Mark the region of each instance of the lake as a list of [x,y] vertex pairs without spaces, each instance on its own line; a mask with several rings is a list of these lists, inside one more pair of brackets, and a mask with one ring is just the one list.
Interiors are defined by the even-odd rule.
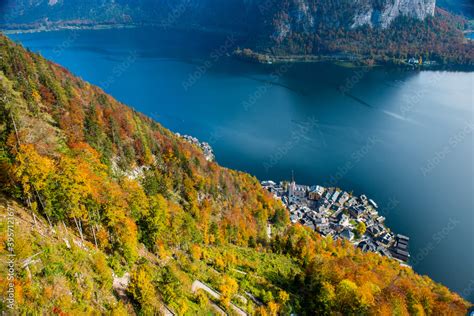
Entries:
[[474,196],[474,138],[474,73],[345,68],[325,64],[257,65],[238,61],[227,55],[240,43],[238,39],[219,34],[163,31],[150,28],[89,31],[68,31],[14,35],[9,36],[32,50],[66,67],[89,82],[96,84],[118,99],[155,119],[173,131],[193,135],[211,144],[221,165],[249,172],[260,179],[288,180],[293,170],[298,183],[329,185],[359,194],[366,194],[377,202],[388,226],[395,232],[410,236],[411,263],[416,271],[429,276],[474,301]]

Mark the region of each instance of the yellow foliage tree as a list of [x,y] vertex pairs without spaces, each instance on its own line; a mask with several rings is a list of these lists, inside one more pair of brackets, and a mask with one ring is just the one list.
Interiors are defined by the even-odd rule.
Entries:
[[26,145],[20,145],[16,158],[16,163],[14,167],[14,174],[18,179],[22,186],[24,194],[25,194],[27,199],[31,200],[37,191],[42,191],[48,184],[48,180],[55,171],[54,161],[49,158],[39,155],[32,144],[28,144]]
[[131,297],[139,304],[141,308],[141,312],[146,315],[152,315],[158,312],[157,308],[158,308],[157,304],[158,300],[155,288],[150,277],[153,274],[150,267],[143,265],[136,268],[130,275],[130,282],[127,290]]
[[232,297],[237,293],[238,287],[238,283],[232,278],[226,275],[222,278],[222,281],[219,287],[219,291],[221,292],[221,302],[225,307],[229,306]]

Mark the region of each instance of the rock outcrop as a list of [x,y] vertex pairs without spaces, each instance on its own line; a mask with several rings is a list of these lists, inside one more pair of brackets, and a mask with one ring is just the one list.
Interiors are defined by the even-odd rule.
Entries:
[[352,26],[353,28],[365,25],[369,25],[375,27],[387,28],[398,16],[405,16],[423,20],[429,16],[434,16],[435,10],[436,0],[389,0],[381,5],[380,4],[362,4],[360,9],[356,14]]

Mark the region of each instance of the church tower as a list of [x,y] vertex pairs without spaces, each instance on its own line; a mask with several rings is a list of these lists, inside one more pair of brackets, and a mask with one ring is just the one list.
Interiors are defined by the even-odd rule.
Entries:
[[294,178],[294,173],[292,169],[292,180],[289,186],[289,196],[290,198],[293,197],[296,189],[296,184]]

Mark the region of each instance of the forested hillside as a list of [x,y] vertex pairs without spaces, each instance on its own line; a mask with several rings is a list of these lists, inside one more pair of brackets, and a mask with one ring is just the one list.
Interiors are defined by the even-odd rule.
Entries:
[[[428,17],[423,21],[401,16],[395,19],[388,28],[384,29],[371,27],[367,24],[356,28],[350,28],[343,26],[337,26],[321,23],[310,32],[301,30],[290,30],[284,36],[276,37],[272,41],[262,42],[257,51],[266,52],[271,55],[283,56],[288,55],[336,55],[344,53],[346,59],[362,60],[365,64],[380,63],[398,64],[406,62],[410,57],[422,57],[424,61],[433,61],[445,65],[453,64],[474,66],[474,43],[465,39],[462,32],[467,26],[468,21],[438,8],[434,17]],[[319,11],[318,15],[330,16],[332,21],[341,20],[336,15],[344,15],[345,10]],[[284,29],[287,19],[283,17],[273,21],[276,29]]]
[[[375,254],[364,254],[348,243],[326,239],[303,227],[290,225],[287,213],[282,204],[262,189],[256,178],[244,173],[226,169],[206,160],[200,149],[182,140],[156,122],[116,101],[101,90],[75,77],[63,68],[27,51],[0,34],[0,209],[2,216],[0,254],[3,258],[10,254],[16,255],[16,277],[12,284],[7,274],[6,260],[2,260],[0,272],[0,293],[7,298],[10,287],[14,289],[14,305],[18,314],[132,314],[151,315],[171,310],[175,314],[199,315],[221,311],[266,315],[288,314],[313,315],[345,314],[350,315],[378,314],[385,315],[464,315],[469,304],[443,286],[402,266],[397,262]],[[218,292],[218,297],[208,294],[197,280]],[[8,300],[0,303],[0,310],[9,311]],[[14,230],[9,227],[11,216],[15,219]]]
[[455,13],[463,15],[470,19],[474,19],[474,4],[472,1],[468,0],[437,0],[437,5],[440,7]]

